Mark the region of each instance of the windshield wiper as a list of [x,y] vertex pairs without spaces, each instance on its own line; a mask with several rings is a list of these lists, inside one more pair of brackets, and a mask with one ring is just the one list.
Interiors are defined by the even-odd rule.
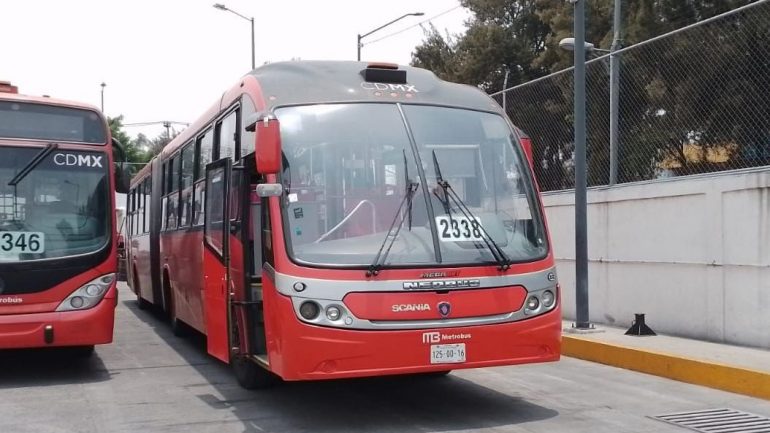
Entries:
[[15,186],[22,180],[41,162],[54,150],[59,147],[57,143],[50,142],[50,143],[30,160],[8,183],[9,186]]
[[[393,220],[379,249],[372,264],[368,268],[366,275],[368,277],[377,275],[385,261],[406,219],[408,219],[408,225],[410,232],[412,227],[412,203],[414,195],[420,184],[412,181],[409,177],[407,160],[405,151],[403,151],[405,178],[406,187],[405,194],[397,210]],[[406,216],[401,212],[406,204]]]
[[498,269],[503,271],[510,269],[511,265],[511,261],[505,253],[484,228],[479,219],[475,217],[471,211],[452,188],[448,181],[443,179],[435,150],[433,150],[432,155],[437,183],[443,192],[443,197],[439,196],[434,190],[434,194],[442,204],[451,222],[452,217],[451,213],[450,198],[455,203],[462,213],[470,222],[477,221],[477,226],[482,239],[485,243],[498,265]]

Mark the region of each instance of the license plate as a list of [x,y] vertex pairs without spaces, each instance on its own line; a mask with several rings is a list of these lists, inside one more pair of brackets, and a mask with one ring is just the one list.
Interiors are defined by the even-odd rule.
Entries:
[[0,252],[5,253],[17,254],[24,253],[41,253],[45,251],[44,236],[43,232],[17,232],[5,231],[0,233]]
[[448,215],[444,215],[435,217],[439,235],[441,242],[476,241],[483,240],[481,228],[481,223],[479,219],[470,219],[460,215],[452,215],[451,219]]
[[461,363],[466,361],[466,354],[465,343],[460,343],[456,344],[436,345],[431,345],[431,349],[430,360],[431,364]]

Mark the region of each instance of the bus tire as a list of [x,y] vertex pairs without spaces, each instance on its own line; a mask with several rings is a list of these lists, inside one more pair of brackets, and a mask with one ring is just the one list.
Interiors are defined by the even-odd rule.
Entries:
[[84,346],[75,346],[70,348],[72,355],[77,358],[84,358],[82,359],[90,358],[95,352],[95,345],[86,345]]
[[172,298],[172,289],[169,276],[166,270],[164,272],[163,284],[164,286],[164,292],[166,295],[168,311],[167,312],[170,323],[171,330],[173,335],[180,338],[187,336],[187,329],[185,324],[177,317],[175,309],[175,304]]
[[172,333],[175,337],[183,338],[188,335],[188,330],[186,326],[177,316],[175,310],[175,306],[172,301],[169,307],[169,315],[170,325]]
[[137,306],[139,310],[146,310],[149,306],[149,302],[141,297],[141,291],[136,271],[134,268],[134,278],[133,289],[135,292],[137,300]]
[[187,336],[187,330],[184,323],[177,318],[173,314],[170,320],[170,323],[172,334],[176,337],[183,338]]
[[230,362],[237,381],[240,386],[246,389],[251,390],[264,389],[275,385],[278,381],[277,377],[272,373],[256,363],[243,356],[232,355]]
[[444,371],[439,371],[423,373],[421,374],[423,377],[432,378],[438,378],[447,376],[453,370],[446,370]]

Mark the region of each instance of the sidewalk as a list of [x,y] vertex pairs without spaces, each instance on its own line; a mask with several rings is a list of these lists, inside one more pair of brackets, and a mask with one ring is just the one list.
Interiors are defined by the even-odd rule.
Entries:
[[718,389],[770,400],[770,350],[756,349],[661,335],[653,336],[627,336],[624,329],[601,325],[596,326],[600,332],[586,333],[575,333],[571,321],[563,321],[562,354],[568,356]]

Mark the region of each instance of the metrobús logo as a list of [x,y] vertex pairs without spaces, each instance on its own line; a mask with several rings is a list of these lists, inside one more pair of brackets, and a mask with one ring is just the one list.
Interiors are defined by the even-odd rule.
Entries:
[[428,344],[439,343],[447,341],[448,342],[460,340],[468,340],[472,339],[472,335],[468,333],[450,334],[434,331],[432,332],[426,332],[422,334],[422,342]]
[[0,304],[18,304],[23,303],[23,299],[18,297],[0,297]]

